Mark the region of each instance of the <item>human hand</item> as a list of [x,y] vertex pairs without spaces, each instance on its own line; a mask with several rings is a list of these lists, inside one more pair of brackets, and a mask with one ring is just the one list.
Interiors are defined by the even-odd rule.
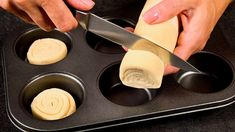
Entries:
[[[78,24],[76,20],[63,0],[0,0],[0,7],[24,20],[26,22],[38,25],[41,28],[46,31],[49,31],[57,27],[60,31],[65,32],[77,27]],[[94,6],[94,2],[91,0],[67,0],[67,3],[71,5],[73,7],[80,10],[88,10],[90,9]]]
[[[232,0],[183,0],[185,1],[179,0],[162,0],[161,2],[154,6],[144,14],[143,19],[149,24],[157,24],[165,21],[175,16],[177,16],[180,18],[183,30],[179,35],[176,48],[173,50],[174,54],[178,56],[184,60],[186,60],[194,53],[201,50],[205,47],[206,43],[209,38],[211,33],[217,22],[231,1]],[[177,72],[179,69],[172,66],[166,66],[164,75]]]

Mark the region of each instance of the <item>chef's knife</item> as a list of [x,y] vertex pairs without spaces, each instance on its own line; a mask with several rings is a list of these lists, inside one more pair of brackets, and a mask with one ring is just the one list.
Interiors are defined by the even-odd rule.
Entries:
[[169,64],[173,66],[177,67],[185,71],[200,72],[199,70],[192,65],[186,61],[183,60],[172,53],[166,49],[156,44],[149,40],[130,32],[121,27],[102,18],[92,13],[84,12],[80,11],[76,11],[75,16],[82,28],[108,40],[125,47],[129,48],[133,48],[141,50],[147,50],[152,52],[158,56],[163,60],[165,64]]

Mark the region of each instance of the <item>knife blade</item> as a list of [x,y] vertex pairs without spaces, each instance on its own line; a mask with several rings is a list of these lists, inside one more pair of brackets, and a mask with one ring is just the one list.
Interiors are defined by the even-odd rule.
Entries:
[[119,26],[92,13],[86,12],[84,12],[76,10],[75,17],[78,21],[82,28],[95,34],[103,38],[120,45],[128,48],[132,48],[140,50],[147,50],[152,52],[161,58],[165,64],[169,64],[185,71],[200,72],[200,71],[188,62],[183,60],[166,49],[158,45],[147,39],[130,32]]

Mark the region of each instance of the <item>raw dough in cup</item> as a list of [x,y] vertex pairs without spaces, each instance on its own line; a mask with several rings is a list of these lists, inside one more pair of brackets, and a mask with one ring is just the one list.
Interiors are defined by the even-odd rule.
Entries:
[[76,111],[76,104],[74,98],[67,92],[61,89],[57,88],[49,88],[51,89],[47,89],[38,94],[33,100],[31,104],[31,107],[32,113],[36,118],[46,120],[56,120],[64,118],[70,115]]
[[60,40],[52,38],[42,38],[44,39],[39,39],[33,42],[29,49],[27,53],[27,58],[30,64],[41,65],[46,65],[55,63],[65,58],[67,54],[67,48],[65,43]]

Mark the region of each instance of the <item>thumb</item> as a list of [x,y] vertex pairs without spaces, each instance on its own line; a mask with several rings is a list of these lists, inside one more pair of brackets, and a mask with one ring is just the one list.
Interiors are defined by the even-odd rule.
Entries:
[[190,5],[193,3],[186,2],[188,1],[182,2],[182,0],[163,0],[157,4],[144,13],[143,18],[146,23],[150,24],[154,24],[163,22],[170,19],[179,14],[183,11],[189,9],[190,9]]
[[[192,53],[193,53],[190,47],[187,47],[180,45],[178,46],[174,49],[174,54],[185,61],[189,58]],[[176,73],[179,69],[179,68],[169,65],[166,65],[164,73],[164,75],[173,74],[171,73]]]

